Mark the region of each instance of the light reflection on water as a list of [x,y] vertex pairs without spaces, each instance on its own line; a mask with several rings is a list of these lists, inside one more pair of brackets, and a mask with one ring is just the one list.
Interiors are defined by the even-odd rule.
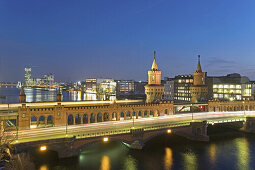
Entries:
[[216,146],[213,142],[212,144],[210,144],[209,148],[210,158],[210,162],[213,166],[215,164],[216,154]]
[[141,170],[145,169],[160,170],[167,170],[184,169],[189,170],[206,169],[210,170],[219,169],[234,169],[245,170],[251,169],[255,166],[255,162],[251,161],[255,158],[255,143],[254,139],[255,135],[250,134],[246,137],[234,137],[229,139],[225,139],[225,135],[222,135],[222,137],[208,143],[199,143],[191,142],[185,139],[182,140],[173,138],[172,140],[181,140],[174,144],[171,144],[171,140],[168,141],[169,144],[164,145],[164,138],[161,143],[149,143],[146,148],[140,151],[129,150],[125,145],[118,143],[113,143],[108,146],[104,146],[104,144],[92,146],[83,150],[80,154],[78,162],[70,163],[66,164],[69,160],[65,160],[65,167],[80,169],[103,170]]
[[131,155],[128,155],[124,161],[124,168],[122,169],[129,170],[137,170],[137,166],[136,161]]
[[[35,102],[52,101],[56,101],[56,96],[58,91],[55,89],[48,90],[40,88],[24,88],[24,91],[26,95],[26,101],[29,102]],[[87,94],[80,91],[74,91],[68,92],[66,91],[62,91],[63,97],[63,101],[74,101],[93,100],[102,100],[106,98],[103,94],[98,96],[95,94]],[[6,98],[0,98],[0,103],[18,103],[19,99],[20,88],[2,87],[0,87],[0,95],[2,96],[6,96]],[[116,96],[110,96],[110,100],[112,100],[116,99]]]
[[195,153],[191,152],[186,152],[188,153],[183,153],[184,165],[185,169],[188,170],[196,170],[198,169],[197,160],[197,155]]
[[251,169],[249,165],[250,157],[249,143],[248,142],[246,138],[237,138],[239,139],[235,139],[234,141],[236,145],[237,151],[236,155],[238,155],[237,162],[239,170],[245,169],[246,170]]
[[110,166],[111,168],[110,164],[110,160],[109,156],[104,155],[101,160],[101,163],[100,170],[110,170]]
[[173,162],[173,157],[171,148],[167,147],[165,149],[165,155],[164,160],[165,170],[170,170],[172,166]]

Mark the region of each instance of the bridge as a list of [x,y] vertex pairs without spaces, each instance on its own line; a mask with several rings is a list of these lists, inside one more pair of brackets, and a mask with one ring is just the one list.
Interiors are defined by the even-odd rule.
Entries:
[[[56,151],[61,158],[64,157],[74,156],[78,154],[82,148],[89,146],[91,144],[99,142],[118,141],[123,143],[132,149],[142,149],[145,143],[154,137],[164,134],[173,134],[185,137],[191,140],[202,141],[207,141],[210,139],[207,135],[207,126],[213,126],[217,124],[224,124],[230,127],[237,128],[250,132],[255,132],[255,111],[239,112],[207,112],[172,115],[167,115],[159,117],[143,118],[139,119],[103,122],[91,124],[87,124],[47,128],[24,130],[19,131],[16,146],[18,152],[26,151],[35,152],[39,150],[42,146],[52,151]],[[16,133],[14,131],[7,133]]]
[[[59,157],[63,157],[74,156],[78,154],[79,150],[95,142],[102,142],[102,140],[111,141],[119,141],[125,143],[125,145],[133,149],[141,149],[147,141],[156,136],[169,133],[179,135],[187,138],[191,140],[204,141],[208,141],[207,131],[207,127],[217,124],[222,124],[249,132],[253,132],[255,128],[255,122],[253,117],[255,116],[255,101],[239,102],[208,102],[208,104],[197,104],[175,105],[171,102],[162,102],[155,104],[148,104],[138,100],[119,100],[117,101],[91,101],[69,102],[49,102],[0,104],[0,110],[1,134],[5,128],[4,135],[16,137],[13,143],[16,147],[18,152],[27,151],[35,152],[43,146],[50,150],[58,152]],[[190,109],[189,113],[181,114],[175,111],[177,107],[185,107]],[[199,109],[202,105],[203,110]]]

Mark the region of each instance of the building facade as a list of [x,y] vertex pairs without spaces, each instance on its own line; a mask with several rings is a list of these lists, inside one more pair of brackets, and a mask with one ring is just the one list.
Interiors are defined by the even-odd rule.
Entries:
[[216,77],[212,77],[213,83],[212,85],[213,89],[213,99],[222,101],[226,101],[245,100],[251,100],[253,99],[252,90],[252,82],[250,82],[249,78],[245,76],[241,76],[240,74],[234,73],[233,74],[229,74],[225,76]]

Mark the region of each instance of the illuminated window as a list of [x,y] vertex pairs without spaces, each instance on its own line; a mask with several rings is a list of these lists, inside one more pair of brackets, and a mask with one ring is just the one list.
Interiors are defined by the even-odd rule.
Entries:
[[241,85],[236,85],[236,89],[241,89]]
[[155,79],[154,75],[152,78],[153,82]]
[[230,85],[230,88],[235,88],[235,85]]
[[224,88],[229,88],[229,85],[224,85]]

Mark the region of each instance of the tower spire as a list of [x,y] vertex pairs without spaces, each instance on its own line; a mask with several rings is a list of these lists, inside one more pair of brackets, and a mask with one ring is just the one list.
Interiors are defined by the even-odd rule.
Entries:
[[151,69],[152,70],[158,70],[158,66],[157,65],[155,55],[156,57],[156,51],[154,49],[154,58],[153,63]]
[[200,55],[198,55],[198,63],[197,67],[196,72],[202,72],[202,70],[200,62]]

